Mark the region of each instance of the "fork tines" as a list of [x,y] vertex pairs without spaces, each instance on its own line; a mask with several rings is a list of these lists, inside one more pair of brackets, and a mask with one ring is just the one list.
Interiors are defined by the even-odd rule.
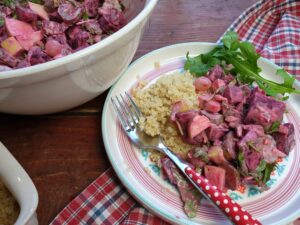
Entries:
[[124,130],[128,132],[135,129],[135,126],[139,124],[139,120],[141,115],[141,113],[138,107],[130,95],[129,95],[126,91],[124,95],[120,94],[120,97],[116,96],[115,95],[115,100],[112,96],[111,100],[118,117]]

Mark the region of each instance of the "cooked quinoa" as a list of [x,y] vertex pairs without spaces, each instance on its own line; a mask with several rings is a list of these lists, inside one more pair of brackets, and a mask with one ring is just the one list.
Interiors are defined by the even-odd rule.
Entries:
[[8,190],[4,184],[0,181],[0,224],[3,225],[13,225],[17,219],[20,210],[17,202]]
[[[177,72],[160,77],[154,84],[152,84],[148,87],[144,81],[139,84],[132,92],[135,101],[139,107],[144,117],[141,121],[141,126],[144,131],[151,136],[160,135],[164,138],[165,144],[169,147],[176,153],[185,156],[187,151],[191,149],[191,145],[187,144],[182,141],[175,125],[169,121],[171,110],[171,106],[176,102],[183,99],[189,103],[187,106],[186,110],[198,108],[198,102],[197,97],[193,83],[194,81],[194,77],[188,73],[184,74]],[[155,155],[153,155],[153,161],[155,161]]]

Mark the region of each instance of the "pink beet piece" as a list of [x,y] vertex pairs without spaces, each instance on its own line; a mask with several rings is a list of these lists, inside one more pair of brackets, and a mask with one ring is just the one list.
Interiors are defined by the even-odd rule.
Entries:
[[210,182],[212,184],[219,188],[221,190],[223,190],[225,185],[225,173],[226,173],[224,169],[219,167],[209,165],[205,165],[204,168],[204,172],[205,176]]
[[191,119],[189,120],[188,127],[187,131],[188,133],[189,138],[193,138],[209,127],[211,125],[209,120],[206,116],[196,115]]
[[42,5],[33,3],[29,1],[28,4],[30,9],[35,12],[38,16],[45,20],[49,20],[49,18],[48,14],[45,10],[44,6]]
[[61,54],[62,48],[63,50],[63,45],[61,45],[57,40],[51,39],[53,40],[48,40],[45,46],[45,51],[49,56],[54,57],[59,56],[57,55]]
[[221,146],[214,146],[210,147],[210,148],[208,152],[208,156],[209,160],[213,162],[218,165],[221,165],[228,164],[228,161],[225,159],[223,150]]
[[8,32],[11,36],[20,36],[18,35],[26,36],[30,36],[34,31],[31,25],[29,24],[16,19],[6,18],[5,17],[5,22],[6,28]]
[[221,109],[221,104],[218,102],[213,100],[209,100],[211,101],[206,102],[205,107],[204,107],[206,111],[210,112],[215,113],[219,112]]
[[18,54],[24,50],[17,40],[13,37],[10,37],[1,42],[1,47],[5,49],[9,54],[13,56],[17,56]]
[[16,36],[17,39],[20,44],[24,49],[28,51],[38,42],[42,40],[43,36],[41,31],[37,31],[27,36],[23,35]]

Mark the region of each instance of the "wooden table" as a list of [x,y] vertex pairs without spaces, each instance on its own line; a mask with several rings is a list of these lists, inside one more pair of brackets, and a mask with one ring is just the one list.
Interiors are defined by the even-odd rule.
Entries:
[[[103,95],[80,107],[67,112],[44,116],[25,117],[0,114],[0,139],[18,160],[29,174],[37,187],[39,194],[38,218],[41,225],[47,224],[78,194],[89,184],[103,172],[110,167],[103,144],[101,130],[101,114],[107,91]],[[137,58],[153,50],[164,46],[182,42],[196,41],[215,42],[226,29],[234,20],[239,15],[248,7],[256,1],[234,0],[160,0],[145,31],[145,35],[135,56]]]

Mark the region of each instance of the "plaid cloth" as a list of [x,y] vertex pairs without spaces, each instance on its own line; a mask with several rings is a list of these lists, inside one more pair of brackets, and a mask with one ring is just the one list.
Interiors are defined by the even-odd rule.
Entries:
[[[264,57],[283,67],[300,80],[300,1],[282,0],[263,0],[250,7],[240,16],[236,20],[228,29],[236,31],[242,39],[252,42],[256,47],[258,52]],[[129,195],[116,176],[111,168],[98,178],[61,211],[51,223],[51,225],[103,224],[140,225],[144,224],[153,225],[167,225],[167,223],[154,216],[148,211],[142,207]],[[295,224],[300,223],[297,220]]]
[[[228,30],[232,30],[237,32],[241,40],[248,41],[254,44],[258,52],[264,57],[270,60],[276,64],[286,69],[290,73],[296,75],[297,80],[300,80],[300,1],[292,0],[262,0],[249,8],[230,26]],[[221,38],[217,41],[220,42]]]

